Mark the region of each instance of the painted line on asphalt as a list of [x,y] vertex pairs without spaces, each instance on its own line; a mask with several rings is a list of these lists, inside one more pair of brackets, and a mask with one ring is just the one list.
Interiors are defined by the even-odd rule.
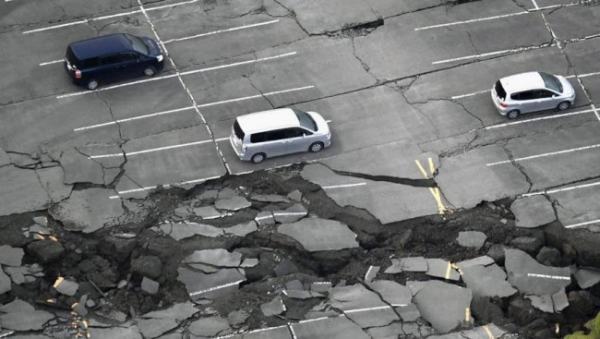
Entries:
[[97,159],[115,157],[120,157],[124,155],[128,157],[131,156],[155,152],[175,149],[192,146],[204,144],[209,143],[214,141],[212,139],[203,140],[192,142],[173,145],[160,147],[156,148],[142,150],[138,151],[122,153],[118,153],[98,155],[90,156],[87,158],[92,159]]
[[365,274],[364,278],[362,279],[366,281],[370,273],[374,268],[374,266],[370,265],[368,269]]
[[558,151],[551,152],[513,159],[495,162],[487,163],[486,166],[490,167],[505,164],[510,164],[510,163],[523,161],[552,156],[566,154],[576,152],[589,150],[593,149],[600,148],[600,144],[591,145]]
[[320,187],[324,190],[327,190],[343,188],[351,188],[353,187],[364,186],[368,184],[365,182],[359,182],[361,183],[346,184],[332,185],[324,186]]
[[[439,187],[429,187],[429,190],[433,197],[436,202],[437,207],[439,215],[444,215],[448,209],[444,204],[442,200],[441,193]],[[429,179],[434,177],[435,171],[435,167],[432,158],[428,158],[429,170],[430,171],[429,175],[423,166],[417,158],[415,161],[416,165],[422,175],[423,175],[424,179]]]
[[293,328],[292,324],[288,322],[287,326],[292,337],[292,339],[298,339],[298,337]]
[[461,21],[457,21],[434,25],[418,27],[413,30],[415,31],[429,30],[431,29],[440,28],[458,25],[487,21],[499,19],[516,16],[532,13],[528,11],[520,11],[522,12],[517,12],[500,15],[485,17],[466,20]]
[[391,306],[387,305],[378,306],[366,308],[355,309],[347,310],[343,310],[344,314],[362,313],[363,312],[374,311],[386,309],[391,309],[394,307],[405,307],[408,305],[404,304],[392,304]]
[[559,188],[529,193],[522,194],[521,197],[527,197],[540,195],[553,194],[563,192],[587,188],[598,186],[600,186],[600,181],[596,182],[590,183],[585,184],[570,186]]
[[558,280],[571,280],[570,276],[558,276],[542,274],[532,273],[527,273],[528,277],[532,277],[549,279]]
[[121,191],[117,191],[117,195],[109,196],[109,199],[119,199],[123,195],[157,189],[160,186],[164,188],[183,186],[187,185],[192,184],[202,183],[211,180],[221,178],[221,176],[212,176],[214,177],[203,178],[180,182],[172,184],[156,185],[143,187]]
[[223,104],[236,102],[260,98],[273,95],[282,94],[299,91],[315,88],[314,84],[313,85],[306,86],[288,89],[269,92],[263,93],[256,95],[230,99],[203,104],[199,104],[198,107],[201,108],[209,107]]
[[482,326],[482,327],[484,331],[488,337],[488,339],[495,339],[495,337],[492,332],[489,328],[489,326],[487,325],[486,325]]
[[448,63],[459,61],[474,59],[505,54],[507,55],[526,51],[539,49],[553,46],[556,44],[546,44],[539,46],[535,46],[523,47],[512,49],[501,50],[484,53],[453,58],[435,61],[431,63],[434,65]]
[[148,118],[176,113],[180,112],[194,109],[194,105],[185,107],[163,111],[148,114],[129,118],[120,119],[103,123],[95,124],[77,128],[74,129],[74,132],[78,132],[117,124],[132,121]]
[[[308,213],[304,212],[272,212],[273,216],[290,216],[305,215]],[[268,217],[270,217],[269,215]],[[262,218],[264,218],[263,216]]]
[[233,282],[214,287],[199,291],[190,293],[189,294],[190,297],[194,297],[194,296],[203,294],[217,290],[225,288],[240,285],[238,284],[246,280],[239,280],[234,282]]
[[64,59],[57,59],[59,60],[55,60],[39,63],[39,66],[45,66],[49,65],[56,64],[64,62]]
[[488,93],[491,91],[488,89],[486,90],[478,91],[466,94],[454,96],[451,97],[452,100],[461,99],[467,97],[469,97],[481,94]]
[[268,57],[253,59],[227,64],[192,70],[183,72],[179,72],[172,74],[139,80],[100,88],[92,91],[88,90],[75,92],[59,95],[55,98],[60,99],[76,96],[91,94],[134,85],[150,82],[167,79],[199,73],[223,69],[245,65],[275,60],[295,55],[298,53],[294,51]]
[[486,130],[494,129],[523,124],[533,122],[545,120],[555,119],[562,118],[584,114],[591,113],[595,111],[592,109],[587,109],[585,110],[577,111],[573,112],[558,114],[522,120],[511,122],[494,125],[485,127]]
[[582,227],[595,224],[600,224],[600,219],[595,219],[597,220],[594,220],[583,222],[578,223],[565,226],[564,227],[568,229],[579,228],[577,227]]
[[194,39],[218,34],[230,32],[253,28],[264,26],[276,23],[280,21],[279,19],[272,20],[258,23],[251,24],[235,27],[224,29],[217,30],[209,32],[194,35],[166,40],[163,42],[166,44]]
[[[0,334],[0,338],[3,338],[8,337],[15,333],[15,331],[13,330],[2,334]],[[4,0],[7,2],[12,1],[10,0]]]

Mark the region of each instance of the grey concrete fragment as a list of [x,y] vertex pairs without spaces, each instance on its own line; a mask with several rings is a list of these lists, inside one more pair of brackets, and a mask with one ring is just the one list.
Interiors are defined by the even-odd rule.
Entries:
[[205,224],[193,223],[169,223],[158,226],[162,231],[170,236],[177,241],[199,235],[212,238],[224,235],[224,231],[220,228]]
[[278,227],[278,232],[286,235],[296,240],[308,251],[323,251],[330,250],[330,251],[360,247],[356,239],[356,234],[351,231],[348,226],[337,221],[315,218],[307,218],[292,224],[285,224]]
[[259,259],[255,258],[245,258],[240,265],[240,267],[244,268],[253,267],[259,264]]
[[159,319],[143,319],[137,320],[137,325],[144,338],[147,339],[156,338],[169,331],[177,327],[178,323],[173,319],[165,318]]
[[193,213],[197,216],[203,219],[214,219],[218,218],[222,216],[221,212],[217,211],[213,206],[205,206],[201,207],[197,207],[193,209]]
[[299,190],[295,190],[291,192],[286,196],[290,199],[294,201],[299,202],[302,200],[302,194]]
[[369,267],[366,272],[363,280],[368,284],[372,282],[372,280],[376,277],[380,270],[380,267],[378,266],[369,266]]
[[344,311],[349,310],[363,309],[373,307],[389,306],[388,304],[381,300],[381,298],[375,293],[368,289],[363,284],[355,284],[353,285],[338,287],[337,286],[330,291],[328,303],[335,309],[344,310]]
[[383,306],[374,309],[368,310],[359,309],[357,310],[350,310],[344,311],[344,315],[357,324],[363,329],[368,328],[385,326],[401,320],[394,310],[394,309],[390,307]]
[[215,206],[218,210],[237,211],[251,206],[251,203],[245,198],[241,196],[236,196],[231,197],[227,198],[220,198],[215,202]]
[[426,272],[428,269],[427,260],[423,257],[405,257],[407,258],[395,259],[391,259],[392,265],[385,270],[384,273],[392,274],[399,273],[403,271],[412,272]]
[[298,290],[284,290],[284,294],[289,298],[296,299],[302,299],[300,300],[315,298],[320,298],[324,297],[324,295],[320,293],[312,291]]
[[1,295],[7,292],[11,291],[12,287],[11,280],[4,272],[1,266],[0,267],[0,295]]
[[459,262],[456,263],[456,266],[460,269],[464,269],[467,267],[475,266],[478,265],[483,266],[487,266],[494,263],[494,259],[486,255],[470,259]]
[[286,311],[286,308],[281,297],[277,296],[269,302],[261,304],[260,307],[262,312],[264,316],[269,317],[269,316],[278,315]]
[[178,270],[179,275],[178,280],[184,283],[188,292],[191,297],[197,297],[210,298],[217,297],[222,294],[230,293],[231,289],[237,289],[239,283],[245,280],[245,275],[243,270],[233,268],[231,269],[222,269],[214,273],[208,274],[188,269],[184,267],[180,267]]
[[569,303],[568,298],[565,292],[564,288],[562,289],[551,296],[553,304],[554,312],[560,312],[562,311],[569,306]]
[[483,326],[477,327],[469,330],[461,331],[460,333],[464,338],[471,339],[490,339],[490,334],[492,337],[492,339],[501,338],[506,332],[497,326],[493,324],[488,324]]
[[2,245],[0,248],[0,264],[10,266],[21,266],[24,253],[23,248],[14,248],[10,246],[6,245]]
[[123,339],[142,339],[138,326],[130,326],[128,327],[118,327],[104,328],[90,327],[89,332],[91,338],[100,338]]
[[506,273],[497,265],[494,264],[486,267],[478,265],[464,268],[462,273],[462,277],[468,287],[472,290],[474,295],[478,296],[493,297],[500,297],[502,298],[510,296],[518,292],[506,280]]
[[588,268],[579,268],[575,273],[575,278],[578,284],[582,289],[586,289],[591,287],[597,284],[600,280],[600,271],[594,269]]
[[427,259],[428,269],[426,274],[435,277],[442,278],[448,280],[459,281],[460,277],[459,273],[453,268],[451,263],[447,261],[440,259]]
[[251,201],[252,200],[261,202],[280,203],[286,203],[290,201],[285,197],[281,195],[275,194],[254,194],[250,196]]
[[152,295],[157,294],[160,288],[160,284],[156,281],[146,277],[143,277],[141,284],[141,290]]
[[465,317],[465,310],[470,307],[472,296],[471,290],[439,281],[429,281],[417,294],[414,298],[414,302],[419,309],[423,318],[429,322],[439,332],[446,333],[457,327]]
[[228,187],[222,188],[224,189],[219,190],[215,198],[222,199],[226,199],[238,196],[238,193],[233,189]]
[[457,238],[458,245],[465,247],[478,249],[483,246],[487,237],[484,233],[476,231],[466,231],[460,232]]
[[163,267],[162,262],[159,257],[151,255],[145,255],[138,257],[131,262],[131,271],[152,279],[157,279],[161,275],[163,271]]
[[421,317],[420,311],[419,310],[415,304],[411,303],[404,307],[400,307],[396,308],[397,312],[399,313],[402,320],[402,321],[407,322],[413,322],[417,320],[417,319]]
[[189,302],[182,303],[176,304],[166,309],[150,312],[141,316],[144,318],[167,318],[174,319],[179,322],[189,318],[198,312],[193,303]]
[[74,296],[77,292],[79,288],[79,284],[75,281],[61,278],[58,278],[56,282],[54,283],[54,287],[56,291],[64,295],[70,296]]
[[187,257],[183,259],[183,262],[188,263],[201,263],[221,267],[239,267],[241,263],[242,255],[237,252],[229,252],[224,249],[210,249],[206,250],[197,250]]
[[272,212],[270,211],[262,211],[257,214],[254,220],[259,226],[271,225],[275,224],[275,220]]
[[523,237],[518,237],[511,240],[510,243],[511,246],[524,251],[534,256],[543,245],[542,239],[537,237],[521,236]]
[[244,324],[246,320],[250,317],[250,314],[244,310],[239,310],[233,311],[228,314],[227,319],[229,323],[232,327],[236,328]]
[[406,285],[409,289],[410,290],[412,295],[415,296],[421,289],[427,285],[427,281],[416,281],[408,280],[410,281],[406,281]]
[[297,221],[305,217],[308,213],[305,207],[301,204],[297,203],[288,208],[284,210],[277,211],[273,211],[273,216],[276,222],[281,223],[292,223]]
[[569,267],[554,267],[541,265],[526,253],[520,250],[512,249],[505,249],[506,258],[505,259],[505,266],[508,276],[508,281],[522,293],[540,295],[550,295],[557,292],[571,283]]
[[29,304],[19,299],[15,299],[14,301],[6,305],[0,306],[0,312],[5,312],[4,314],[0,314],[0,322],[3,328],[18,331],[22,331],[41,330],[48,321],[54,318],[54,315],[45,311],[37,310]]
[[227,228],[223,228],[223,232],[228,235],[232,235],[240,237],[244,237],[249,234],[258,230],[256,221],[250,221],[250,222],[238,224]]
[[329,318],[316,321],[310,321],[293,324],[291,325],[297,338],[316,338],[339,339],[371,339],[357,324],[344,317],[336,317],[334,318]]
[[531,301],[531,305],[536,308],[544,312],[548,313],[552,313],[554,312],[553,303],[552,297],[549,295],[540,295],[542,296],[534,295],[529,295],[524,297],[528,299]]
[[511,204],[510,208],[516,218],[515,223],[517,227],[532,228],[547,224],[555,220],[556,216],[551,202],[543,195],[537,195],[535,196],[518,198]]
[[48,225],[48,220],[46,216],[37,216],[32,218],[33,222],[34,222],[39,225],[43,227],[47,227]]
[[411,303],[412,295],[410,289],[405,286],[393,281],[387,280],[378,280],[373,282],[368,286],[377,292],[385,302],[393,306],[406,306]]
[[230,333],[231,329],[227,320],[218,316],[211,316],[213,317],[201,318],[191,323],[188,329],[191,333],[197,336],[210,337],[227,334]]

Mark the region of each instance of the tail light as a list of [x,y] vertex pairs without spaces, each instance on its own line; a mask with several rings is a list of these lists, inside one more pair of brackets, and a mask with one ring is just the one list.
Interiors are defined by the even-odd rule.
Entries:
[[82,78],[82,74],[80,70],[75,70],[75,77],[76,79],[80,79]]
[[503,108],[505,108],[509,106],[504,102],[500,102],[499,105]]

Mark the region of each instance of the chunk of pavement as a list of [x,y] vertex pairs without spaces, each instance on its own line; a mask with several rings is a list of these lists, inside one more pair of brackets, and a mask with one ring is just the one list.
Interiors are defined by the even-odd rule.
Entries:
[[227,320],[221,317],[217,316],[210,316],[212,317],[201,318],[192,322],[188,329],[193,335],[204,337],[214,337],[216,336],[230,333],[231,329],[229,324]]
[[48,218],[45,216],[37,216],[32,218],[33,222],[43,227],[47,227],[48,225]]
[[[371,337],[365,333],[359,325],[345,317],[334,317],[332,318],[326,318],[319,321],[305,322],[297,323],[290,325],[292,328],[296,338],[316,338],[339,339],[370,339]],[[291,338],[288,333],[286,336],[277,336],[276,338],[286,339]]]
[[243,270],[235,268],[227,269],[221,269],[214,273],[209,273],[209,274],[188,269],[184,267],[178,267],[178,280],[184,283],[190,296],[195,297],[211,298],[230,293],[232,289],[238,290],[238,284],[245,280],[245,274]]
[[329,220],[317,218],[305,218],[295,223],[289,224],[283,224],[278,227],[278,232],[288,236],[296,240],[307,250],[311,252],[316,251],[332,251],[350,248],[357,248],[359,245],[356,239],[356,234],[350,230],[348,226],[340,222],[333,220]]
[[404,271],[411,272],[426,272],[428,269],[426,258],[422,257],[405,257],[407,258],[395,259],[391,259],[392,265],[385,270],[384,273],[389,274],[393,274],[400,273]]
[[[465,338],[468,339],[479,339],[498,338],[502,338],[507,332],[493,324],[486,324],[488,325],[481,326],[468,330],[461,331],[460,333],[462,337],[461,339]],[[431,338],[433,337],[428,337]]]
[[291,192],[286,196],[290,199],[294,201],[299,202],[302,200],[302,194],[299,190],[295,190]]
[[313,282],[310,287],[310,290],[314,292],[322,293],[326,293],[330,291],[332,288],[332,282],[326,281],[324,282]]
[[487,237],[484,233],[477,231],[464,231],[459,233],[457,240],[458,244],[463,247],[479,249],[483,246]]
[[529,296],[525,296],[525,298],[529,299],[531,303],[531,306],[537,309],[547,313],[553,313],[554,311],[552,297],[549,295],[540,295],[542,296],[534,295],[527,295]]
[[218,210],[237,211],[250,207],[251,203],[245,198],[238,195],[226,198],[220,198],[215,202],[215,206]]
[[369,267],[366,272],[364,278],[365,283],[369,284],[370,283],[372,282],[375,277],[376,277],[380,270],[380,267],[378,266],[369,266]]
[[486,255],[485,256],[481,256],[471,259],[461,261],[456,263],[456,266],[460,269],[464,269],[467,267],[475,266],[478,265],[482,266],[486,266],[490,265],[494,263],[494,259]]
[[58,292],[64,295],[70,296],[74,296],[77,292],[79,288],[79,284],[75,281],[58,277],[53,285],[54,289]]
[[55,219],[60,220],[65,228],[70,231],[80,231],[86,233],[92,233],[104,227],[110,227],[120,224],[125,211],[120,199],[108,199],[115,194],[113,190],[97,188],[89,188],[84,190],[77,190],[73,191],[69,198],[64,200],[50,208],[49,212]]
[[505,268],[508,275],[508,281],[522,293],[526,294],[545,295],[550,295],[557,292],[571,283],[570,272],[570,267],[554,267],[542,265],[526,253],[520,250],[507,248],[505,251]]
[[385,305],[372,309],[367,312],[360,310],[350,310],[344,311],[344,315],[357,324],[362,328],[368,328],[385,326],[401,320],[398,315],[392,307]]
[[561,261],[561,254],[559,250],[555,248],[545,246],[541,248],[536,256],[536,260],[542,264],[550,266],[559,265]]
[[192,211],[190,207],[188,206],[182,206],[175,208],[174,213],[176,216],[182,219],[187,219],[192,213]]
[[275,224],[275,220],[272,212],[270,211],[263,211],[258,213],[254,219],[255,222],[260,226],[271,225]]
[[510,296],[518,292],[506,280],[506,274],[500,267],[495,264],[488,266],[484,266],[478,265],[466,267],[462,270],[462,278],[468,288],[471,289],[475,296],[500,297],[502,298]]
[[388,306],[378,295],[361,284],[358,283],[353,285],[338,287],[337,286],[330,291],[328,303],[335,309],[344,310],[349,310],[362,309],[372,307]]
[[543,245],[543,240],[537,237],[525,236],[521,236],[523,237],[518,237],[511,240],[510,243],[511,246],[524,251],[532,255],[535,255]]
[[562,311],[569,306],[568,296],[567,295],[564,288],[552,295],[552,299],[553,303],[554,311],[558,313]]
[[403,322],[413,322],[417,320],[417,319],[421,317],[419,310],[415,304],[411,303],[403,307],[400,307],[396,309],[400,316]]
[[8,266],[21,266],[24,253],[23,248],[17,248],[6,245],[2,245],[0,248],[0,264]]
[[170,236],[177,241],[192,237],[198,235],[212,238],[222,236],[224,235],[224,231],[220,228],[209,225],[190,222],[190,223],[185,222],[183,223],[168,223],[160,225],[159,228],[166,234]]
[[576,271],[574,275],[576,280],[578,284],[582,289],[586,289],[591,287],[597,284],[600,280],[600,271],[595,269],[587,268],[581,268]]
[[156,279],[161,276],[163,268],[162,262],[159,257],[151,255],[141,256],[137,258],[132,260],[131,265],[131,271],[152,279]]
[[238,224],[227,228],[224,228],[223,231],[226,234],[232,235],[240,237],[244,237],[249,234],[258,230],[256,221],[250,221],[250,222]]
[[412,298],[412,294],[409,288],[396,282],[389,280],[377,280],[368,285],[369,287],[378,293],[383,300],[388,304],[395,306],[406,306],[411,303]]
[[7,292],[11,291],[12,287],[11,279],[5,273],[0,264],[0,295],[1,295]]
[[161,318],[159,319],[141,319],[137,320],[137,326],[145,339],[156,338],[169,331],[177,327],[178,323],[174,319],[166,318]]
[[189,302],[175,304],[168,308],[162,310],[152,311],[141,316],[144,318],[153,318],[155,319],[164,318],[175,319],[178,323],[191,317],[198,312],[193,303]]
[[441,278],[448,280],[458,281],[460,278],[460,274],[453,268],[451,263],[445,260],[441,259],[426,259],[428,267],[426,274],[430,276]]
[[284,290],[284,294],[289,298],[294,299],[298,299],[302,300],[314,298],[320,298],[324,297],[324,295],[320,293],[312,291],[298,290]]
[[200,207],[197,207],[193,209],[193,213],[197,216],[203,219],[214,219],[219,218],[222,216],[221,212],[217,211],[213,206],[204,206]]
[[142,339],[138,326],[130,326],[128,327],[108,327],[104,328],[100,327],[90,327],[89,330],[90,338],[99,338],[122,339]]
[[417,306],[423,318],[429,322],[437,332],[446,333],[456,328],[464,318],[466,309],[470,307],[472,297],[472,293],[470,289],[465,288],[439,281],[428,281],[424,287],[416,294],[413,300]]
[[251,201],[252,200],[261,202],[280,203],[286,203],[290,201],[284,196],[276,194],[254,194],[250,196]]
[[230,252],[225,249],[217,249],[197,250],[187,257],[183,259],[183,262],[188,263],[199,263],[206,264],[219,267],[239,267],[241,263],[242,258],[242,254],[235,252]]
[[410,281],[406,281],[406,286],[408,287],[412,294],[414,296],[424,287],[427,285],[427,281],[416,281],[408,280]]
[[276,296],[275,298],[268,302],[260,305],[261,310],[264,316],[269,317],[269,316],[278,315],[284,313],[286,310],[285,304],[284,304],[282,299],[280,296]]
[[44,239],[46,240],[41,240],[32,242],[27,245],[26,249],[29,254],[33,256],[38,260],[43,263],[49,263],[55,261],[60,258],[63,254],[65,250],[61,243],[48,239]]
[[543,195],[535,195],[537,196],[524,197],[516,199],[511,205],[510,208],[515,217],[515,224],[517,227],[528,228],[533,228],[547,224],[556,220],[555,212],[551,202]]
[[297,203],[288,208],[284,210],[274,211],[272,212],[274,217],[275,221],[279,223],[292,223],[297,221],[305,217],[308,213],[305,207],[301,204]]
[[227,319],[229,323],[232,327],[237,328],[244,324],[246,320],[250,317],[250,313],[244,310],[240,309],[241,310],[236,310],[231,312],[227,315]]
[[155,295],[154,294],[158,293],[158,292],[160,288],[160,284],[156,281],[146,277],[143,277],[141,284],[141,290],[149,294]]
[[245,258],[240,265],[240,267],[244,268],[253,267],[259,264],[259,259],[255,258]]
[[0,313],[5,313],[0,315],[0,324],[2,324],[2,328],[17,331],[27,331],[42,330],[46,323],[55,317],[52,313],[40,310],[36,310],[33,306],[19,299],[15,299],[14,301],[6,305],[0,306]]

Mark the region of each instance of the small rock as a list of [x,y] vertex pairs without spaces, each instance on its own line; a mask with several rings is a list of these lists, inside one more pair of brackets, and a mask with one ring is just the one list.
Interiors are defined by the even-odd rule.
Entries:
[[457,241],[460,246],[478,249],[482,247],[488,237],[484,233],[476,231],[467,231],[463,232],[459,232],[458,236]]
[[290,199],[294,201],[299,202],[302,200],[302,194],[299,190],[295,190],[291,192],[286,196]]
[[262,304],[260,307],[263,314],[267,317],[275,315],[278,315],[286,311],[286,308],[280,296],[277,296],[271,301],[267,303]]
[[28,252],[39,260],[43,263],[49,263],[54,261],[60,258],[63,254],[65,250],[63,246],[59,242],[51,240],[41,240],[29,243],[26,248]]
[[55,282],[53,286],[58,292],[64,295],[70,296],[74,296],[77,292],[79,288],[79,284],[77,282],[59,277]]
[[498,265],[503,265],[505,257],[505,250],[503,245],[497,244],[493,244],[490,248],[487,253],[487,256],[491,257]]
[[145,276],[142,280],[141,285],[141,289],[145,292],[153,295],[157,293],[158,293],[160,287],[159,283],[153,280],[146,277]]
[[254,267],[259,264],[259,259],[255,258],[245,258],[242,262],[240,266],[240,267],[245,268]]
[[14,248],[3,244],[0,248],[0,264],[8,266],[21,266],[24,253],[23,249],[19,248]]
[[524,251],[531,255],[535,255],[540,248],[542,247],[543,243],[541,239],[534,237],[525,236],[523,237],[518,237],[514,239],[510,242],[510,245],[516,248]]
[[47,227],[48,225],[48,220],[46,216],[37,216],[32,219],[35,223],[40,225],[44,227]]
[[562,311],[569,306],[569,303],[568,298],[565,292],[564,288],[558,292],[552,295],[552,297],[554,312],[558,313]]
[[122,289],[126,287],[128,283],[126,280],[122,280],[117,284],[117,288],[120,289]]
[[237,311],[233,311],[228,314],[227,319],[229,323],[232,327],[237,328],[244,324],[247,319],[249,318],[250,314],[247,312],[243,310],[235,310]]
[[556,266],[560,265],[561,261],[561,255],[560,251],[554,248],[550,247],[542,247],[539,251],[535,259],[542,264],[549,266]]
[[582,268],[577,270],[574,276],[578,284],[582,289],[586,289],[591,287],[597,284],[600,280],[600,271],[593,269]]
[[132,260],[131,266],[131,270],[133,273],[137,273],[145,277],[153,279],[160,277],[163,268],[162,261],[156,256],[141,256]]
[[179,207],[174,210],[174,214],[182,219],[187,219],[191,214],[192,213],[189,207],[185,206],[181,207]]

